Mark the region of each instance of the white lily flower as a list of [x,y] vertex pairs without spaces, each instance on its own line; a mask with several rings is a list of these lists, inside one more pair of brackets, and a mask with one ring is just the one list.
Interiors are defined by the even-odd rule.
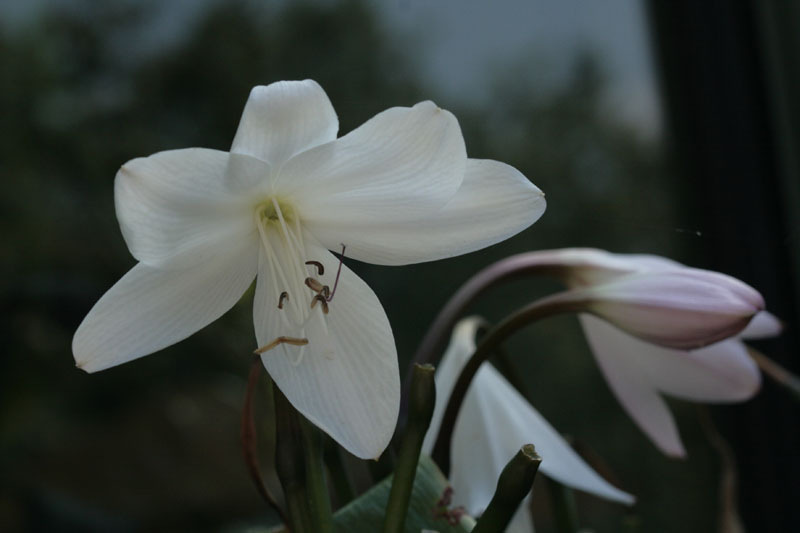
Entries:
[[258,86],[251,91],[230,152],[196,148],[162,152],[127,162],[117,174],[115,184],[116,211],[125,241],[138,263],[100,299],[80,325],[72,342],[77,366],[92,373],[157,351],[186,338],[219,317],[235,304],[257,275],[253,318],[258,345],[268,349],[261,358],[278,387],[302,414],[358,457],[375,459],[385,448],[393,432],[399,408],[399,378],[395,344],[387,317],[373,290],[327,250],[346,251],[347,257],[383,265],[399,265],[456,256],[499,242],[532,224],[545,210],[543,194],[513,167],[495,161],[467,159],[458,120],[430,102],[388,109],[337,140],[338,119],[325,92],[312,80]]
[[[567,486],[624,504],[633,504],[634,497],[608,483],[577,455],[564,439],[491,364],[484,364],[477,372],[465,397],[454,428],[452,443],[450,477],[455,505],[463,505],[471,514],[480,514],[491,500],[501,471],[524,443],[532,443],[543,460],[538,471]],[[422,449],[428,454],[432,450],[449,397],[461,371],[476,349],[475,337],[481,319],[471,317],[460,321],[454,329],[451,341],[436,370],[436,404],[431,424]],[[532,532],[532,522],[527,505],[523,503],[508,528],[509,532]]]
[[[698,402],[738,402],[752,397],[760,388],[761,375],[742,340],[776,336],[781,330],[780,321],[765,310],[757,313],[739,335],[696,350],[673,349],[646,342],[594,316],[583,314],[580,319],[589,344],[601,370],[618,401],[647,436],[667,455],[682,458],[686,454],[673,417],[661,394]],[[615,284],[633,274],[643,279],[653,272],[657,280],[663,273],[677,280],[686,279],[686,287],[680,288],[677,283],[663,287],[665,299],[693,298],[684,290],[697,280],[713,280],[746,301],[755,302],[761,298],[753,289],[737,279],[718,273],[688,267],[668,259],[650,255],[624,255],[589,249],[567,249],[532,253],[544,264],[560,269],[563,278],[570,288],[612,291]],[[664,323],[653,323],[654,331]],[[695,317],[699,324],[704,319]]]

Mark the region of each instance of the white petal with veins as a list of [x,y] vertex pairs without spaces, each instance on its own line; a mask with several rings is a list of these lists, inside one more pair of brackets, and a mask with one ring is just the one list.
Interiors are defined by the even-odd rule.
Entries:
[[300,154],[284,165],[275,185],[276,194],[293,198],[307,228],[316,235],[320,230],[333,228],[340,236],[339,242],[322,242],[335,250],[343,239],[358,238],[376,220],[402,222],[439,210],[453,197],[463,181],[466,157],[463,139],[458,123],[451,113],[440,109],[430,102],[423,102],[411,108],[392,108],[377,115],[350,133],[335,141]]
[[[314,292],[306,287],[305,300],[292,293],[283,311],[276,308],[282,287],[273,285],[270,273],[265,271],[266,263],[262,256],[254,305],[254,319],[259,347],[270,343],[279,335],[289,335],[308,339],[308,345],[299,347],[284,344],[261,355],[263,362],[276,384],[298,410],[356,456],[367,459],[377,458],[387,445],[394,431],[399,405],[400,384],[397,356],[391,329],[383,308],[372,290],[347,267],[343,265],[337,290],[329,304],[329,313],[323,316],[320,303],[316,305],[304,327],[287,328],[281,316],[294,300],[297,305],[309,307]],[[333,287],[338,265],[338,258],[305,236],[305,258],[323,263],[324,276],[316,276],[316,267],[309,267],[309,276],[317,277],[323,284]]]
[[544,212],[546,205],[544,194],[516,169],[497,161],[468,159],[463,183],[454,196],[442,209],[425,216],[398,221],[377,217],[354,232],[351,227],[357,223],[349,220],[333,220],[311,226],[316,236],[330,247],[335,246],[340,235],[347,235],[348,256],[370,263],[388,265],[402,265],[451,257],[474,251],[502,241],[533,224]]
[[135,258],[146,264],[163,267],[184,267],[204,261],[224,251],[231,245],[249,238],[254,231],[245,199],[232,194],[225,187],[224,176],[228,160],[227,152],[195,148],[155,153],[148,157],[131,160],[121,167],[115,179],[115,198],[117,217],[128,247]]
[[257,268],[256,247],[251,244],[187,269],[159,269],[140,263],[119,280],[94,306],[78,328],[73,339],[72,348],[77,365],[88,372],[95,372],[147,355],[186,338],[218,318],[235,304],[252,282]]
[[330,101],[322,88],[313,79],[302,81],[284,81],[253,88],[248,99],[230,152],[245,154],[258,158],[277,168],[293,156],[317,146],[335,140],[338,129],[338,119]]

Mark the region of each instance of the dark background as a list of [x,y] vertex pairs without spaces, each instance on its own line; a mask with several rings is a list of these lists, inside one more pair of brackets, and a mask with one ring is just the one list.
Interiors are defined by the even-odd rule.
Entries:
[[[31,11],[4,5],[0,13],[0,332],[0,531],[242,530],[273,521],[248,479],[238,444],[239,417],[253,341],[250,294],[219,321],[185,341],[146,358],[90,376],[73,367],[71,336],[90,306],[134,263],[122,240],[113,211],[113,176],[124,161],[162,150],[194,146],[228,150],[250,87],[282,79],[315,78],[331,96],[343,134],[385,108],[430,99],[459,117],[470,156],[497,159],[515,166],[547,193],[548,210],[537,224],[509,241],[475,254],[434,263],[394,268],[348,262],[377,293],[390,317],[403,366],[438,309],[461,283],[490,262],[519,251],[586,245],[618,252],[650,252],[737,275],[763,292],[771,309],[788,323],[784,338],[757,346],[796,372],[799,237],[797,168],[798,140],[798,12],[788,4],[707,2],[610,2],[601,17],[587,16],[588,2],[545,3],[526,27],[513,2],[497,4],[489,18],[477,6],[407,1],[382,4],[348,1],[257,4],[242,2],[175,3],[166,11],[156,3],[44,2]],[[621,485],[640,499],[632,510],[578,494],[582,525],[598,531],[714,531],[719,523],[721,460],[691,404],[672,402],[690,458],[681,462],[661,456],[615,402],[596,367],[573,318],[561,318],[522,333],[509,342],[510,372],[523,381],[522,391],[556,427],[593,451]],[[767,382],[759,397],[743,405],[711,408],[718,429],[733,448],[740,477],[739,509],[750,531],[786,531],[798,524],[798,408],[782,390]],[[537,282],[515,282],[483,298],[474,309],[494,321],[554,286]],[[546,485],[535,487],[534,510],[538,531],[552,530]],[[514,40],[499,30],[503,23],[529,29],[531,37]],[[480,70],[464,57],[488,57]]]

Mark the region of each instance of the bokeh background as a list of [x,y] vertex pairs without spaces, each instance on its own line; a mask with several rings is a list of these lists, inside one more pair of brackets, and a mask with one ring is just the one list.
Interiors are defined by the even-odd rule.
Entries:
[[[800,11],[792,5],[767,2],[512,1],[440,0],[257,2],[235,1],[8,1],[0,2],[0,443],[0,531],[238,531],[275,522],[251,484],[239,450],[239,418],[253,343],[251,293],[215,324],[158,354],[91,376],[75,368],[70,349],[72,333],[95,301],[134,264],[118,229],[113,208],[113,176],[124,161],[168,149],[197,146],[228,150],[250,87],[282,79],[314,78],[329,92],[344,134],[384,108],[430,99],[459,117],[470,157],[499,159],[515,166],[547,193],[548,211],[536,225],[507,242],[469,256],[397,269],[347,261],[376,291],[390,316],[403,369],[438,309],[468,276],[495,260],[520,251],[575,246],[660,254],[738,276],[765,293],[769,307],[788,324],[784,337],[757,346],[796,372],[800,242],[798,68]],[[682,462],[663,457],[622,412],[602,379],[573,318],[562,317],[515,336],[500,367],[559,430],[570,435],[600,470],[640,500],[630,509],[577,494],[582,526],[598,531],[714,531],[735,508],[750,531],[788,531],[800,523],[798,404],[770,382],[753,402],[701,411],[689,403],[672,402],[690,458]],[[475,305],[475,311],[494,321],[555,286],[527,280],[498,288]],[[547,486],[536,483],[533,507],[538,531],[552,531]],[[738,472],[738,498],[723,498],[723,473]],[[366,467],[348,459],[356,480],[366,477]],[[726,441],[725,452],[708,437],[715,427]]]

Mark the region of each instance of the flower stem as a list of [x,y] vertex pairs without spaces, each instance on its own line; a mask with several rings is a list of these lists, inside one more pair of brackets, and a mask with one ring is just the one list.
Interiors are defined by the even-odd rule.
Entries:
[[423,441],[433,415],[435,400],[434,367],[430,365],[422,365],[414,364],[410,391],[409,416],[408,423],[405,429],[399,454],[386,510],[383,529],[384,533],[400,533],[404,531],[404,527]]
[[297,413],[300,423],[302,438],[302,447],[305,460],[306,488],[310,513],[310,520],[314,533],[333,533],[333,520],[329,494],[325,476],[323,454],[323,436],[320,430],[303,416]]
[[257,453],[257,435],[253,413],[253,396],[263,365],[259,357],[255,357],[250,370],[242,412],[241,425],[241,441],[245,462],[252,479],[259,493],[262,497],[279,516],[284,523],[288,523],[287,516],[267,487],[262,478]]
[[284,492],[289,518],[288,526],[292,533],[308,533],[314,531],[310,522],[310,513],[306,488],[305,468],[302,445],[302,438],[299,418],[298,414],[280,390],[276,386],[274,390],[276,417],[276,448],[275,463],[278,476]]
[[579,529],[579,523],[576,503],[575,503],[573,491],[568,487],[550,478],[547,479],[555,524],[557,533],[576,533]]
[[[453,327],[469,306],[478,296],[495,284],[533,274],[546,275],[558,275],[563,269],[554,264],[542,262],[538,255],[528,253],[512,256],[492,264],[480,271],[462,285],[441,310],[423,338],[411,363],[436,365],[450,336]],[[404,388],[402,396],[399,423],[404,423],[408,409],[408,389],[413,368],[412,364],[404,381]]]
[[563,313],[583,310],[579,302],[564,302],[555,295],[540,299],[518,310],[507,317],[484,337],[474,353],[462,370],[452,390],[439,430],[432,455],[433,459],[445,475],[449,475],[451,443],[454,425],[459,411],[472,380],[483,362],[487,360],[507,338],[519,329],[539,319]]
[[518,509],[520,504],[530,492],[537,472],[542,459],[536,452],[533,445],[526,443],[505,467],[500,475],[495,493],[491,501],[473,529],[472,533],[499,533],[505,531],[509,523]]
[[338,446],[333,440],[328,438],[325,441],[323,454],[325,463],[330,474],[331,480],[336,496],[336,500],[339,507],[343,506],[355,498],[355,493],[343,461],[341,453]]

